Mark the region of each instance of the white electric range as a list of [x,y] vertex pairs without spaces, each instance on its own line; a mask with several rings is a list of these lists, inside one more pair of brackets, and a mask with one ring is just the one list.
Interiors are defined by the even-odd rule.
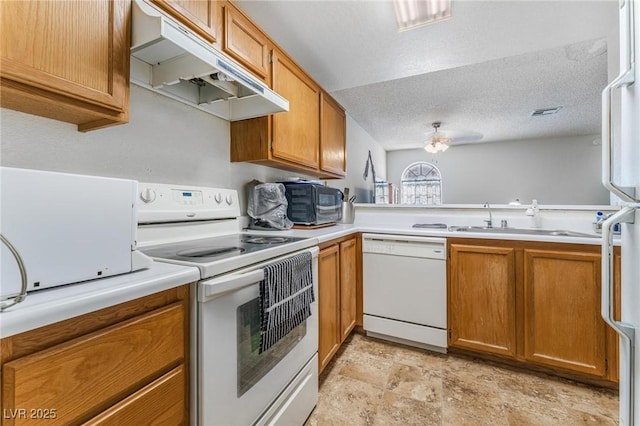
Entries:
[[278,235],[252,234],[241,231],[238,195],[235,190],[178,185],[139,183],[141,204],[138,211],[138,249],[158,261],[199,267],[201,278],[192,291],[192,345],[191,349],[192,375],[192,423],[202,425],[303,424],[317,402],[318,388],[317,358],[318,330],[317,302],[311,303],[311,316],[262,354],[256,343],[259,339],[261,318],[260,303],[260,283],[264,278],[264,267],[305,252],[311,253],[314,294],[317,300],[317,240]]

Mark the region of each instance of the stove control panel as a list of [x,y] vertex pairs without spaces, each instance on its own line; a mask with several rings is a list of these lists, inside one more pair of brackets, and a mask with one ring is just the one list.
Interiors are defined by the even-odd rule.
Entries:
[[187,190],[172,190],[173,199],[177,204],[186,205],[200,205],[204,204],[203,194],[202,191],[196,190],[191,191]]
[[139,183],[139,201],[137,206],[139,223],[153,223],[221,219],[234,219],[240,216],[240,212],[238,195],[237,190],[168,184]]

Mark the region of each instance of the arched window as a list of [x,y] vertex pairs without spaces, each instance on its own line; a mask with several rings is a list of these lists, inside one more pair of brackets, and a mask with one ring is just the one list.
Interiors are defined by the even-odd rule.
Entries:
[[435,205],[442,204],[442,182],[441,173],[435,165],[427,162],[417,162],[408,166],[403,172],[401,178],[401,182],[402,204],[408,204]]

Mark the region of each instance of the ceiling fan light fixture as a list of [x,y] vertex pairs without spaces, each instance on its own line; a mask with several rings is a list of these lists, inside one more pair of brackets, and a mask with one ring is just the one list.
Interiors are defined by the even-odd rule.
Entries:
[[394,8],[396,15],[399,31],[403,31],[415,28],[447,19],[451,17],[451,0],[393,0]]
[[438,129],[442,123],[438,122],[434,122],[432,125],[434,129],[434,133],[430,140],[426,142],[424,148],[427,152],[432,153],[442,152],[446,151],[449,147],[450,139],[446,137],[441,133],[438,132]]

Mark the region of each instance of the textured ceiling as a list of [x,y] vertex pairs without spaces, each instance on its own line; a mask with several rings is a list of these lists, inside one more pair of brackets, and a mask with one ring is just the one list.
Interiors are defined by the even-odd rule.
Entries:
[[[406,32],[398,32],[390,1],[263,1],[238,1],[239,6],[346,108],[348,113],[387,150],[421,147],[432,121],[443,121],[442,129],[477,131],[484,134],[483,142],[599,133],[600,93],[607,80],[606,44],[601,40],[614,33],[617,14],[617,1],[453,1],[452,19]],[[531,118],[530,113],[535,109],[559,105],[564,107],[556,116]]]

